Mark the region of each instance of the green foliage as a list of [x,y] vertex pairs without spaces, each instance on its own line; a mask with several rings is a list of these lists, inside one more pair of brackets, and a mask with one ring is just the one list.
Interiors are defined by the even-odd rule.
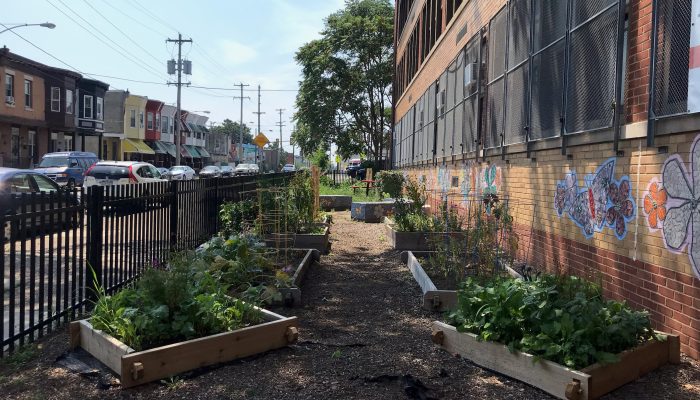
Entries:
[[402,171],[390,170],[381,171],[377,174],[377,178],[381,187],[381,191],[388,194],[390,197],[395,199],[400,197],[403,191],[404,177]]
[[354,201],[380,201],[380,194],[375,190],[370,190],[369,195],[367,195],[364,189],[357,189],[353,194],[352,183],[348,181],[337,184],[333,184],[330,180],[324,183],[322,175],[319,191],[320,195],[341,195],[352,196]]
[[159,269],[151,268],[145,271],[142,278],[133,285],[110,297],[101,288],[90,320],[95,329],[103,331],[137,350],[145,349],[237,329],[261,322],[261,315],[253,306],[228,296],[228,287],[223,284],[210,273],[205,263],[189,255],[184,255],[173,259],[168,269]]
[[393,26],[394,12],[391,2],[387,0],[349,0],[343,9],[329,16],[326,20],[320,39],[311,41],[300,48],[295,58],[302,68],[302,79],[296,100],[297,110],[295,117],[297,128],[291,137],[306,154],[311,154],[320,143],[337,143],[339,155],[345,158],[358,153],[366,153],[370,159],[380,159],[388,143],[391,120],[391,87],[393,75]]
[[624,303],[603,300],[599,286],[576,277],[561,277],[544,275],[533,281],[524,281],[507,278],[495,278],[482,283],[470,278],[463,283],[459,291],[457,309],[448,316],[449,322],[457,327],[459,331],[475,333],[480,339],[506,344],[511,351],[519,350],[575,369],[581,369],[596,362],[607,363],[617,360],[616,354],[656,337],[652,329],[647,311],[634,311]]
[[257,202],[253,200],[243,200],[236,202],[228,202],[223,204],[219,211],[219,219],[221,226],[221,235],[227,237],[231,235],[249,231],[253,226],[258,214]]
[[310,159],[311,163],[319,168],[321,172],[328,170],[330,165],[330,160],[325,147],[321,146],[316,148],[314,152],[311,154]]
[[[240,142],[240,126],[241,126],[239,122],[235,122],[229,119],[225,119],[221,125],[216,125],[211,128],[211,132],[217,134],[222,134],[227,136],[231,138],[232,143],[237,144]],[[248,144],[252,143],[253,137],[251,133],[251,129],[247,125],[243,124],[243,143]]]

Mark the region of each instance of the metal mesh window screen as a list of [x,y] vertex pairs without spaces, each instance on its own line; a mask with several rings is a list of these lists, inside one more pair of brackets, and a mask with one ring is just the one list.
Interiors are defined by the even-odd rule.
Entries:
[[454,140],[455,134],[454,125],[455,90],[456,84],[456,60],[448,67],[447,74],[446,97],[446,113],[445,120],[446,124],[445,133],[445,156],[452,155],[454,148]]
[[477,129],[477,125],[479,121],[477,113],[477,105],[478,99],[476,79],[481,62],[479,59],[479,51],[481,44],[481,35],[477,33],[468,43],[465,52],[465,67],[472,69],[473,80],[471,84],[465,81],[466,86],[464,91],[465,99],[463,107],[463,132],[464,152],[476,151]]
[[503,74],[505,70],[506,36],[507,8],[503,8],[491,21],[489,27],[489,56],[488,77],[489,81],[492,81]]
[[427,142],[426,151],[426,161],[433,159],[435,151],[435,121],[436,115],[435,104],[436,86],[434,82],[430,87],[427,97],[428,108],[427,106],[429,118],[429,123],[426,127],[427,132],[426,135]]
[[484,148],[491,148],[500,146],[501,142],[500,138],[503,131],[504,93],[504,79],[502,78],[488,86],[487,103],[488,114],[487,118],[488,124],[484,139]]
[[504,137],[504,142],[506,145],[525,142],[525,132],[524,128],[527,124],[528,96],[528,85],[529,63],[525,62],[518,68],[508,73],[506,80],[507,90]]
[[655,67],[655,74],[654,113],[658,116],[664,116],[687,112],[689,48],[690,36],[691,0],[658,0],[658,7],[655,11],[657,20],[657,47]]
[[437,129],[436,141],[435,145],[436,157],[444,157],[446,149],[445,144],[446,119],[444,114],[445,110],[444,102],[446,98],[446,93],[445,91],[447,83],[447,71],[444,71],[440,78],[436,93],[436,104],[438,108],[436,117]]
[[464,51],[460,51],[459,55],[458,55],[455,67],[456,71],[455,90],[455,99],[456,105],[454,113],[454,117],[453,154],[460,154],[464,152],[463,131],[463,112],[464,90],[464,72],[465,58]]
[[529,54],[530,26],[530,0],[512,0],[509,5],[510,11],[508,26],[508,68],[512,69],[520,63],[528,58]]
[[607,7],[619,2],[616,0],[573,0],[572,5],[572,26],[575,27],[583,23],[592,18],[602,11]]
[[405,131],[406,137],[406,163],[411,164],[413,160],[413,132],[415,124],[415,105],[411,109],[408,114],[408,122],[406,132]]
[[464,103],[464,136],[465,144],[464,148],[466,152],[476,151],[477,129],[478,117],[477,112],[478,96],[470,96]]
[[557,0],[539,0],[535,2],[533,13],[534,20],[533,41],[534,51],[537,52],[554,42],[564,37],[566,33],[567,25],[567,1]]
[[566,125],[567,133],[572,133],[612,126],[613,110],[612,105],[615,98],[617,30],[618,16],[617,7],[611,7],[607,11],[573,31],[570,40],[570,62],[567,95]]
[[563,39],[536,55],[532,59],[532,84],[530,134],[530,139],[535,140],[558,136],[560,132],[561,122],[564,85],[564,76],[566,44]]

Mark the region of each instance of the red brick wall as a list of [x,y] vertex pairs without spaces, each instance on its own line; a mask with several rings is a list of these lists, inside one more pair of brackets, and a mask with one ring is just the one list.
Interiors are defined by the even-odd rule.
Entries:
[[630,0],[628,7],[628,17],[629,23],[628,42],[627,84],[625,92],[625,113],[628,123],[646,121],[648,113],[651,49],[652,19],[652,0]]

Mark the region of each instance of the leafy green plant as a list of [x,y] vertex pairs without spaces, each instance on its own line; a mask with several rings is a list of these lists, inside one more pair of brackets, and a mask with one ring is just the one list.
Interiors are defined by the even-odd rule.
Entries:
[[389,195],[389,197],[396,199],[401,196],[403,190],[404,178],[402,171],[392,170],[386,170],[384,171],[380,171],[377,175],[377,179],[381,187],[381,191]]
[[538,359],[547,359],[575,369],[580,369],[597,362],[606,363],[617,361],[617,353],[634,347],[648,340],[659,339],[652,330],[648,313],[644,311],[634,311],[624,303],[603,299],[600,286],[576,277],[561,277],[549,275],[543,275],[532,281],[523,281],[510,278],[495,278],[481,282],[470,278],[462,284],[458,294],[458,305],[456,310],[449,314],[448,321],[461,331],[475,333],[479,339],[503,343],[512,351],[518,350],[532,354]]
[[183,255],[171,261],[169,268],[163,269],[150,268],[145,271],[142,278],[132,286],[124,289],[112,296],[107,295],[103,289],[99,289],[91,321],[94,327],[113,336],[136,350],[145,349],[237,329],[261,322],[261,313],[252,305],[228,296],[228,287],[210,273],[205,263],[189,255]]
[[242,200],[237,202],[229,202],[225,203],[220,207],[219,214],[219,219],[221,226],[221,234],[225,237],[250,230],[254,226],[258,213],[258,208],[257,203],[253,200]]

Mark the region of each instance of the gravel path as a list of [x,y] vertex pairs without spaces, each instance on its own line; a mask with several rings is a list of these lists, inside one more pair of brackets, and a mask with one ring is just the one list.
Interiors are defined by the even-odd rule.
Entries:
[[[405,267],[400,263],[398,253],[390,250],[381,225],[350,222],[348,212],[334,214],[335,223],[332,228],[332,251],[310,270],[303,288],[303,308],[274,310],[284,315],[297,315],[300,320],[300,342],[294,346],[170,380],[166,383],[152,383],[128,390],[107,386],[104,378],[81,377],[56,366],[55,359],[67,350],[68,337],[65,333],[50,336],[42,342],[42,350],[29,361],[17,366],[0,366],[0,398],[49,398],[62,399],[85,398],[119,399],[126,398],[247,399],[407,399],[406,389],[436,399],[548,399],[548,395],[527,385],[487,371],[438,349],[430,340],[430,322],[439,317],[420,308],[420,290]],[[681,366],[668,366],[611,394],[610,399],[695,399],[700,397],[700,369],[697,362],[685,358]]]

